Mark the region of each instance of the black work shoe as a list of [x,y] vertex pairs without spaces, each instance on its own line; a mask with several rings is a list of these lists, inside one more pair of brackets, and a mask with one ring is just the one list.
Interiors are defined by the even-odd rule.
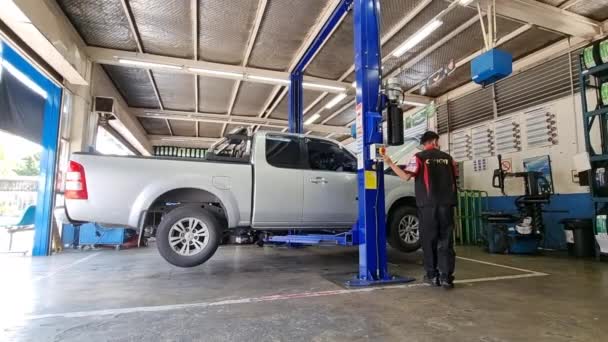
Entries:
[[423,278],[423,282],[431,286],[440,286],[440,284],[439,277],[435,276],[436,277],[430,277],[432,276],[425,275]]
[[440,276],[440,286],[445,289],[453,289],[454,287],[454,281],[453,283],[454,278],[451,276],[446,277],[442,276],[441,278]]

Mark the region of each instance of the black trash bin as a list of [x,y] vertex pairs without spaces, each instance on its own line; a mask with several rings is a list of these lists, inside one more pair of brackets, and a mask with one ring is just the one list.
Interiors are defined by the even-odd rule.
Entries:
[[581,257],[590,257],[595,255],[595,240],[592,219],[576,219],[568,218],[560,221],[564,226],[568,248],[568,252],[570,256]]

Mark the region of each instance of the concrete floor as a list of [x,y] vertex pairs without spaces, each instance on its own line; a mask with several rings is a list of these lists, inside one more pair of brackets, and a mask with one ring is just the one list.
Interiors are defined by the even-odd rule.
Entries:
[[[0,341],[363,341],[599,341],[608,339],[608,263],[571,259],[561,256],[540,256],[536,257],[489,255],[476,248],[458,248],[457,288],[451,292],[417,283],[381,289],[349,290],[336,285],[332,280],[345,278],[357,268],[357,249],[315,247],[298,249],[246,246],[225,246],[205,265],[190,269],[175,268],[163,261],[154,248],[120,251],[107,250],[65,253],[47,258],[0,257],[0,268],[3,272],[0,289]],[[420,254],[404,255],[390,250],[390,265],[393,273],[421,276]]]

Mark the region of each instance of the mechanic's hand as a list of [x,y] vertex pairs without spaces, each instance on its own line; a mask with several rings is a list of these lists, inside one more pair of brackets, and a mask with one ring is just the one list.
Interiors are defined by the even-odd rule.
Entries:
[[393,164],[393,162],[389,155],[388,154],[384,154],[383,157],[385,163],[389,165]]

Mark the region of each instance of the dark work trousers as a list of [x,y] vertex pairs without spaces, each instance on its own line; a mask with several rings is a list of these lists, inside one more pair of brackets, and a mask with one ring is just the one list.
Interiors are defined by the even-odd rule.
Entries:
[[424,267],[429,277],[434,277],[440,275],[445,279],[453,279],[453,275],[455,267],[455,253],[453,245],[453,233],[454,223],[452,206],[431,206],[418,208],[420,221],[420,234],[423,251],[424,261]]

